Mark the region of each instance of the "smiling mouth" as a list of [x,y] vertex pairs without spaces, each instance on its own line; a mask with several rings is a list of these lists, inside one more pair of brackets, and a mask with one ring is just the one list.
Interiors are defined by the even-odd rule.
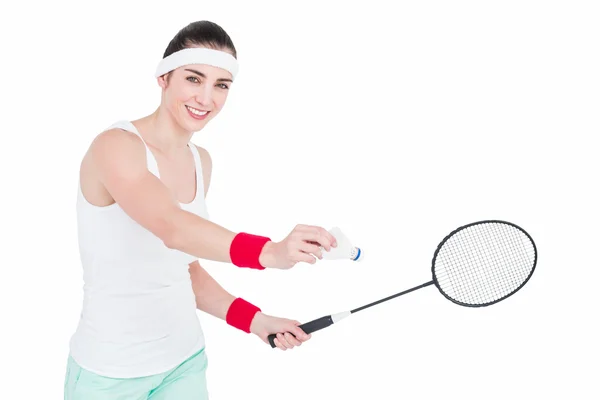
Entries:
[[188,112],[193,118],[198,119],[203,119],[211,112],[209,111],[205,111],[196,109],[192,107],[186,105]]

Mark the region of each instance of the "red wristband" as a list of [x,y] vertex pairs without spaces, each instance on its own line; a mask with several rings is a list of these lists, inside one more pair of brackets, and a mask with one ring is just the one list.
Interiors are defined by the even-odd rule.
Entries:
[[261,309],[243,299],[238,297],[232,303],[227,311],[226,320],[227,324],[228,324],[247,333],[250,333],[250,325],[256,313],[261,311]]
[[266,268],[260,264],[259,257],[266,242],[270,241],[272,239],[266,237],[248,234],[243,232],[237,234],[234,238],[230,246],[230,255],[232,263],[237,266],[240,267],[250,268],[262,270]]

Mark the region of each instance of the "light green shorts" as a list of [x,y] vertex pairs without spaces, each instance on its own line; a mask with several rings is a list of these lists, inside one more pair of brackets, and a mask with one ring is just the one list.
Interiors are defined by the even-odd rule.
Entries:
[[64,400],[71,400],[165,400],[204,400],[208,399],[206,380],[207,357],[204,348],[176,367],[163,373],[139,378],[111,378],[98,375],[82,368],[69,356],[67,366],[64,388]]

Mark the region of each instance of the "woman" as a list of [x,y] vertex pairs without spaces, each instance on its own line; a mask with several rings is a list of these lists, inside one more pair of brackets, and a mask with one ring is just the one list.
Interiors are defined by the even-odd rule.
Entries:
[[77,208],[80,251],[84,274],[84,303],[78,327],[72,338],[65,382],[65,399],[207,399],[205,376],[206,362],[203,333],[195,311],[199,309],[225,321],[234,328],[256,335],[266,343],[269,334],[277,333],[276,346],[282,350],[290,349],[311,338],[298,327],[298,321],[266,315],[256,306],[225,291],[198,263],[199,258],[230,263],[245,268],[291,268],[298,262],[314,263],[322,257],[321,248],[327,251],[336,246],[335,238],[321,227],[299,225],[281,242],[243,232],[234,233],[210,221],[204,199],[211,180],[211,159],[206,150],[189,142],[193,133],[202,129],[222,108],[237,71],[236,50],[227,33],[214,23],[200,20],[183,28],[170,42],[156,71],[157,81],[162,89],[161,104],[152,114],[134,121],[119,121],[100,133],[92,142],[81,163]]

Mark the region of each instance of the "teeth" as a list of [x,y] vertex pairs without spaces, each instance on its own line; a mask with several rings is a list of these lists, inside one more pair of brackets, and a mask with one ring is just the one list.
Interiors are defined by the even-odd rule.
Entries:
[[206,111],[200,111],[195,109],[188,106],[186,106],[192,113],[196,115],[201,116],[205,115],[208,112]]

